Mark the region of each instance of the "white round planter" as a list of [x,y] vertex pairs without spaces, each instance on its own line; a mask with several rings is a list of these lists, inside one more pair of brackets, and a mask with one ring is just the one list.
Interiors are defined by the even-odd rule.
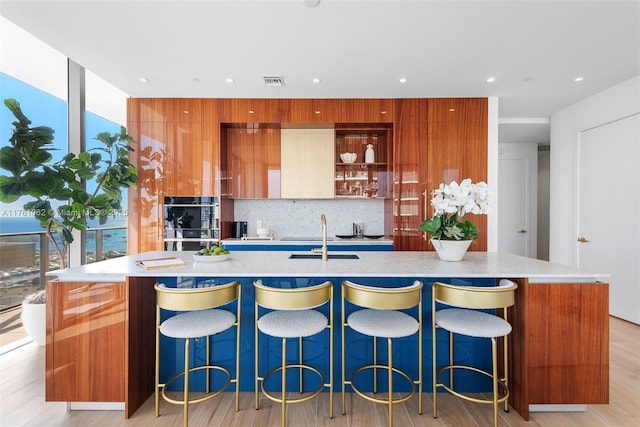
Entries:
[[40,346],[45,346],[46,342],[46,304],[37,304],[22,302],[21,317],[23,326],[27,334]]
[[431,239],[431,242],[435,249],[440,259],[444,261],[460,261],[462,260],[472,241],[473,240],[441,240]]

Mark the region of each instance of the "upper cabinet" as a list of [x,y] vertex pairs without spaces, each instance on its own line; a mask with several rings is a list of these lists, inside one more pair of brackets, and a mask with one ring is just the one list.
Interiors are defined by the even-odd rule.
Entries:
[[280,198],[280,132],[279,125],[271,125],[260,123],[238,123],[221,125],[222,139],[226,147],[228,171],[228,177],[225,185],[226,191],[225,195],[231,198]]
[[359,198],[388,197],[390,160],[391,155],[390,142],[391,129],[382,125],[367,127],[355,126],[351,127],[347,126],[336,128],[335,135],[335,156],[334,160],[335,168],[335,196],[342,198]]
[[295,124],[318,123],[332,124],[340,121],[340,113],[338,100],[332,99],[290,99],[290,122]]
[[385,123],[392,123],[394,115],[394,99],[341,99],[337,100],[339,107],[339,115],[338,123],[358,123],[362,124]]
[[322,129],[281,129],[281,198],[334,198],[333,178],[334,152],[334,131],[331,127]]

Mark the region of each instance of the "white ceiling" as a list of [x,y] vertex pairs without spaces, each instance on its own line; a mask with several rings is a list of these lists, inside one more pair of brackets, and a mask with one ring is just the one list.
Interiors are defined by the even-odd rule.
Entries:
[[[136,97],[230,97],[277,98],[498,97],[500,121],[500,142],[548,142],[548,118],[557,110],[640,74],[640,0],[560,1],[539,0],[523,1],[320,0],[318,7],[309,7],[304,0],[115,1],[99,0],[0,0],[0,14],[131,96]],[[284,76],[284,87],[265,87],[262,76]],[[572,81],[577,76],[585,77],[581,83]],[[495,77],[495,83],[486,83],[487,77]],[[407,83],[399,83],[399,77],[407,77]],[[148,83],[141,83],[139,77],[147,77]]]

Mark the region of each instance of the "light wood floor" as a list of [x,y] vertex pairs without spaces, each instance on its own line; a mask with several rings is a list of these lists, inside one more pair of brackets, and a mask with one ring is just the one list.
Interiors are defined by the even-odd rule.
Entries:
[[[151,426],[182,426],[181,407],[165,403],[161,405],[161,416],[155,419],[152,396],[128,421],[120,411],[77,411],[67,412],[65,403],[44,402],[44,348],[30,343],[0,356],[0,426]],[[611,340],[610,405],[588,405],[588,412],[572,413],[532,413],[530,422],[526,422],[514,411],[507,413],[500,411],[500,426],[560,427],[577,426],[640,426],[640,326],[611,317]],[[348,394],[347,415],[340,414],[340,394],[335,393],[335,419],[328,419],[328,393],[322,393],[318,398],[306,403],[289,406],[288,425],[294,427],[329,426],[333,427],[356,426],[371,427],[388,425],[385,407],[367,402],[352,393]],[[463,402],[445,393],[438,393],[439,417],[432,419],[431,394],[425,393],[423,397],[423,415],[417,415],[417,398],[394,408],[394,422],[396,426],[483,426],[492,424],[491,406]],[[280,426],[280,407],[267,399],[261,399],[261,409],[257,411],[253,408],[253,393],[242,393],[239,413],[233,412],[233,393],[226,393],[218,397],[190,408],[190,422],[191,426]]]

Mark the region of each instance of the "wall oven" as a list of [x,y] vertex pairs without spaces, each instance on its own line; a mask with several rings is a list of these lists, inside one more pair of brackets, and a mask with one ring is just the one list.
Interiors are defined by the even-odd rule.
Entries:
[[200,196],[184,197],[166,196],[164,200],[164,250],[181,250],[196,251],[205,247],[209,247],[213,244],[219,244],[219,201],[217,197],[204,197]]

